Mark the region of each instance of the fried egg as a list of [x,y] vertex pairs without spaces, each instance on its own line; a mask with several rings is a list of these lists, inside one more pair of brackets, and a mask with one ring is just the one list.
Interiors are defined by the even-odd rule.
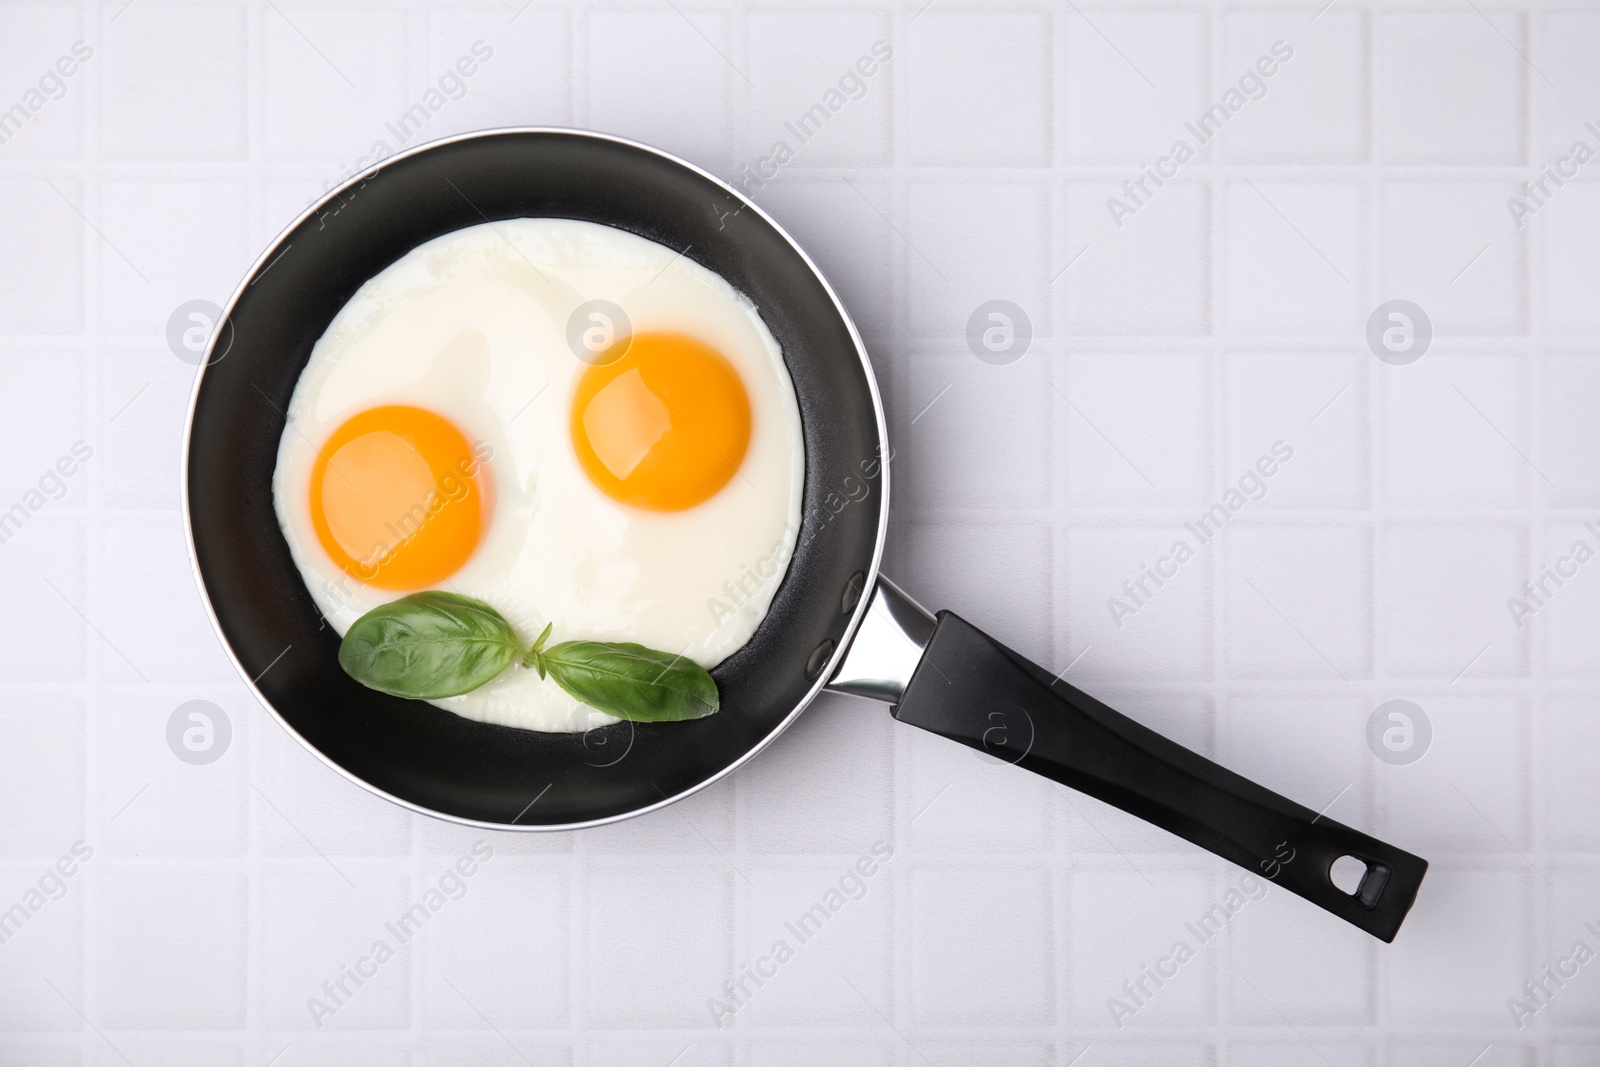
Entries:
[[[750,640],[767,611],[793,554],[800,522],[805,457],[799,408],[779,345],[752,303],[721,277],[679,251],[612,227],[566,219],[517,219],[468,227],[422,244],[362,285],[315,344],[288,406],[273,482],[275,510],[292,556],[319,610],[338,634],[374,607],[419,589],[442,589],[485,600],[506,616],[528,644],[551,623],[554,640],[628,641],[687,656],[710,670]],[[541,731],[582,731],[617,720],[576,702],[553,682],[517,665],[475,691],[433,703],[470,719]]]

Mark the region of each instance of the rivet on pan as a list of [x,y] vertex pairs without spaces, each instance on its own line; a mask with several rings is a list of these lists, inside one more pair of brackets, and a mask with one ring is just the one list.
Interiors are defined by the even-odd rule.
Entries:
[[834,643],[833,639],[827,639],[816,648],[807,661],[806,670],[808,677],[815,676],[827,663],[834,649]]
[[848,581],[844,590],[842,601],[842,613],[848,615],[856,608],[864,591],[865,581],[864,571],[857,571]]

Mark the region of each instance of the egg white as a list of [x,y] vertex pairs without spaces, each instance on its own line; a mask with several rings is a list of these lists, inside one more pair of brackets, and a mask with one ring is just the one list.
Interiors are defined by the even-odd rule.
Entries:
[[[530,643],[547,622],[555,624],[552,639],[629,641],[685,655],[710,669],[751,639],[788,567],[800,525],[805,456],[799,409],[780,348],[753,304],[718,275],[673,249],[612,227],[566,219],[515,219],[465,228],[423,244],[362,285],[316,343],[289,405],[273,480],[276,512],[291,554],[321,612],[340,635],[363,613],[403,594],[366,585],[339,568],[321,546],[311,521],[309,484],[318,449],[341,423],[362,410],[386,404],[410,404],[437,412],[486,449],[492,502],[483,539],[469,561],[441,587],[492,603]],[[569,434],[569,407],[584,363],[567,344],[568,321],[580,303],[605,299],[624,309],[635,331],[672,330],[698,338],[729,358],[749,395],[752,416],[749,448],[736,476],[709,501],[683,512],[659,513],[629,509],[599,492],[579,466]],[[542,731],[582,731],[617,720],[578,703],[551,681],[516,665],[477,691],[432,703],[471,719]]]

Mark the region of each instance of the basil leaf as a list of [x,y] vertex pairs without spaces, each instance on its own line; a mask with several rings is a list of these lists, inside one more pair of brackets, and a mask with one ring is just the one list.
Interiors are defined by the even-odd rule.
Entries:
[[634,721],[677,721],[704,717],[719,710],[719,695],[712,676],[691,659],[629,643],[569,641],[544,649],[552,628],[549,624],[525,653],[510,623],[490,605],[472,598],[437,590],[411,594],[366,613],[351,626],[340,645],[339,660],[345,672],[366,686],[397,696],[416,699],[437,699],[466,693],[488,682],[517,660],[551,678],[573,697],[604,712]]
[[440,591],[425,591],[407,596],[381,606],[360,617],[345,634],[338,655],[341,667],[352,677],[366,686],[395,696],[419,699],[435,699],[463,694],[489,681],[523,654],[512,626],[490,605],[468,597]]
[[715,682],[706,670],[688,658],[634,644],[568,640],[538,654],[539,664],[569,694],[596,709],[628,720],[648,722],[678,721],[709,716],[719,709],[719,697]]

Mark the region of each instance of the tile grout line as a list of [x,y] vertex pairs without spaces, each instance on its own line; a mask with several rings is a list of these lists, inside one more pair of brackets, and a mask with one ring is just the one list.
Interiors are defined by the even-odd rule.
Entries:
[[[1071,256],[1073,215],[1069,204],[1070,190],[1059,178],[1069,149],[1068,138],[1061,131],[1067,120],[1065,61],[1070,45],[1070,8],[1059,15],[1050,12],[1046,38],[1051,44],[1050,61],[1049,122],[1051,127],[1050,186],[1044,204],[1049,217],[1046,233],[1046,268],[1056,272],[1055,264]],[[1068,836],[1064,797],[1052,789],[1046,813],[1050,851],[1052,1009],[1051,1022],[1058,1051],[1072,1039],[1067,1026],[1072,986],[1067,909],[1074,870]],[[1071,566],[1068,530],[1054,520],[1048,522],[1046,602],[1052,662],[1067,662],[1075,624],[1061,591],[1069,587]],[[1073,349],[1065,329],[1071,320],[1070,283],[1063,284],[1058,272],[1045,287],[1045,309],[1048,315],[1049,359],[1043,371],[1047,386],[1058,396],[1070,396]],[[1071,459],[1067,418],[1053,401],[1046,406],[1047,498],[1058,515],[1070,499]],[[909,962],[895,973],[910,974]]]
[[[1203,341],[1209,390],[1208,463],[1207,479],[1212,499],[1227,483],[1232,440],[1226,391],[1233,375],[1232,342],[1234,324],[1229,312],[1231,247],[1226,238],[1232,213],[1231,193],[1241,169],[1225,150],[1233,138],[1226,127],[1204,147],[1203,165],[1211,170],[1203,179],[1208,197],[1209,328]],[[1212,754],[1220,759],[1226,737],[1232,737],[1233,725],[1228,712],[1234,695],[1224,636],[1233,601],[1234,552],[1231,540],[1217,543],[1210,554],[1206,609],[1211,624],[1207,651],[1212,681],[1208,698]],[[1217,1036],[1219,1064],[1229,1064],[1237,1013],[1232,980],[1241,967],[1233,944],[1221,944],[1207,965],[1211,984],[1210,1015]],[[1209,86],[1229,84],[1226,38],[1227,12],[1220,0],[1211,0],[1208,12]],[[1208,870],[1204,876],[1208,893],[1215,896],[1226,878],[1221,871]]]
[[[89,225],[83,226],[83,329],[86,352],[85,412],[100,439],[105,359],[101,338],[104,331],[102,259]],[[105,791],[101,758],[106,707],[103,688],[108,662],[102,647],[85,633],[85,709],[86,831],[92,835],[97,823],[90,811],[105,810],[110,800]],[[87,616],[104,619],[105,498],[110,490],[101,465],[91,472],[83,535],[84,573],[83,603]],[[88,63],[85,70],[82,154],[79,159],[80,194],[85,212],[103,218],[100,179],[100,134],[104,126],[101,66]],[[84,925],[81,951],[86,960],[80,997],[86,1020],[104,1018],[103,994],[97,965],[100,946],[98,917],[110,896],[99,867],[91,873],[82,919]],[[86,0],[79,11],[81,32],[96,37],[97,55],[110,50],[106,40],[108,26],[102,9]],[[80,1054],[86,1059],[98,1052],[91,1037],[79,1025]]]
[[[1369,353],[1356,352],[1361,365],[1357,373],[1364,403],[1361,409],[1362,499],[1368,512],[1378,517],[1371,526],[1363,527],[1369,595],[1367,609],[1369,686],[1359,710],[1365,712],[1378,701],[1388,685],[1388,653],[1379,635],[1388,632],[1382,622],[1388,610],[1381,532],[1389,525],[1387,482],[1378,473],[1387,431],[1381,415],[1388,395],[1379,388],[1378,377],[1383,369]],[[1376,307],[1383,282],[1384,162],[1380,154],[1382,117],[1378,105],[1382,64],[1375,34],[1376,11],[1364,7],[1359,13],[1363,62],[1363,154],[1368,167],[1363,189],[1365,251],[1360,308]],[[1365,1018],[1388,1034],[1387,957],[1368,949],[1361,958],[1365,981]],[[1374,834],[1380,833],[1388,817],[1382,800],[1383,784],[1365,761],[1362,765]],[[1374,1051],[1380,1065],[1387,1060],[1386,1045]]]
[[[1548,704],[1548,642],[1540,627],[1531,627],[1522,644],[1523,675],[1527,682],[1527,702],[1521,704],[1522,741],[1521,796],[1527,807],[1523,814],[1528,848],[1537,858],[1538,868],[1554,878],[1545,819],[1546,781],[1533,768],[1543,765]],[[1526,362],[1524,408],[1526,419],[1528,452],[1545,462],[1543,403],[1548,355],[1544,301],[1534,298],[1547,292],[1545,237],[1550,215],[1540,214],[1520,244],[1524,309],[1523,330],[1531,340]],[[1553,917],[1557,904],[1554,888],[1521,875],[1526,891],[1532,894],[1525,957],[1529,975],[1550,955]],[[1550,542],[1550,490],[1542,478],[1529,477],[1524,469],[1524,500],[1534,514],[1524,537],[1525,568],[1530,574]],[[1524,107],[1523,164],[1536,162],[1545,133],[1543,118],[1549,98],[1547,85],[1531,76],[1529,62],[1518,67],[1522,80]],[[1533,55],[1544,38],[1544,20],[1537,12],[1519,18],[1523,47]],[[1547,1062],[1552,1054],[1553,1038],[1548,1020],[1539,1020],[1535,1028],[1538,1061]]]
[[[1209,314],[1204,349],[1209,394],[1207,440],[1207,483],[1213,492],[1224,484],[1231,430],[1227,418],[1226,391],[1231,365],[1225,342],[1234,326],[1226,302],[1230,290],[1228,274],[1231,247],[1225,238],[1231,207],[1228,197],[1232,184],[1223,149],[1231,138],[1225,128],[1203,148],[1202,162],[1214,166],[1220,173],[1205,180],[1209,229],[1207,240]],[[1208,701],[1213,753],[1221,756],[1223,727],[1232,727],[1225,708],[1231,707],[1231,690],[1223,636],[1231,602],[1232,542],[1215,544],[1206,563],[1210,578],[1206,608],[1210,626],[1208,653],[1212,682]],[[1211,988],[1209,1015],[1218,1032],[1220,1067],[1227,1067],[1231,1056],[1231,1026],[1236,1014],[1231,982],[1236,965],[1232,943],[1226,943],[1206,962]],[[1206,27],[1209,86],[1227,85],[1225,47],[1218,38],[1224,37],[1225,14],[1220,0],[1209,0]],[[1221,876],[1211,874],[1205,879],[1213,896]]]
[[[1387,692],[1390,671],[1386,646],[1375,635],[1384,632],[1389,606],[1385,567],[1378,562],[1382,557],[1385,540],[1377,531],[1389,528],[1388,478],[1381,473],[1381,460],[1386,454],[1389,394],[1381,378],[1382,368],[1375,359],[1365,363],[1364,374],[1367,398],[1364,435],[1367,445],[1367,486],[1369,507],[1376,518],[1369,541],[1370,620],[1374,630],[1372,670],[1378,693]],[[1363,37],[1367,60],[1364,100],[1366,110],[1367,158],[1372,165],[1364,185],[1367,203],[1366,305],[1373,305],[1378,288],[1382,283],[1383,174],[1386,158],[1382,149],[1386,124],[1378,102],[1383,96],[1383,58],[1377,32],[1378,12],[1363,8]],[[1388,956],[1368,953],[1367,964],[1370,986],[1368,996],[1368,1018],[1385,1033],[1390,1032]],[[1374,817],[1380,825],[1387,820],[1387,791],[1380,780],[1374,790]],[[1388,1065],[1387,1046],[1375,1050],[1381,1067]]]

